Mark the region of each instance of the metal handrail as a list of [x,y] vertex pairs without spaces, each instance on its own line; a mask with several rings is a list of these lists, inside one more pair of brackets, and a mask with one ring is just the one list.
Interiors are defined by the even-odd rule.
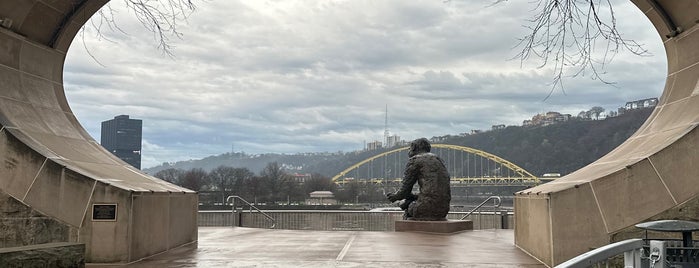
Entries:
[[490,200],[494,200],[494,208],[496,208],[500,207],[501,203],[502,202],[500,197],[498,196],[491,196],[478,205],[472,210],[460,219],[463,220],[478,210]]
[[276,224],[276,219],[275,219],[268,214],[264,212],[244,199],[242,197],[233,195],[234,196],[228,196],[226,199],[227,204],[232,199],[233,199],[232,206],[232,213],[235,213],[236,209],[235,204],[235,199],[238,199],[242,201],[249,206],[250,206],[251,213],[253,208],[258,212],[260,213],[266,218],[272,222],[272,226],[269,228],[271,229],[275,228]]
[[[623,253],[638,251],[642,249],[643,245],[643,239],[629,239],[626,240],[607,245],[582,254],[554,267],[557,268],[585,268],[607,260],[612,257],[616,256]],[[639,267],[636,265],[640,265],[640,254],[636,254],[633,258],[629,258],[625,257],[625,266],[623,267]],[[626,263],[626,261],[633,259],[634,257],[639,264],[632,264]]]

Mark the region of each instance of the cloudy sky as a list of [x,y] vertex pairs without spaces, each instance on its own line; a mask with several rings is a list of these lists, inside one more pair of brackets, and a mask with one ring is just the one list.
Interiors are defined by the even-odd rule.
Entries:
[[200,158],[233,150],[249,153],[347,151],[361,149],[365,141],[383,140],[385,106],[388,106],[389,130],[406,140],[466,132],[472,129],[488,129],[495,124],[518,125],[538,112],[557,111],[574,115],[593,106],[616,110],[627,101],[660,96],[664,83],[666,61],[660,40],[645,17],[627,1],[615,1],[618,25],[623,35],[645,45],[652,56],[641,57],[622,52],[603,70],[605,79],[617,83],[612,87],[588,76],[565,79],[565,91],[557,90],[548,98],[552,74],[549,67],[537,68],[540,62],[535,60],[522,64],[515,59],[517,39],[526,34],[525,21],[533,15],[530,1],[512,0],[489,8],[490,0],[447,1],[435,0],[312,0],[256,1],[216,0],[200,2],[186,23],[180,25],[181,39],[171,38],[174,56],[165,56],[153,37],[118,0],[112,0],[116,22],[123,32],[103,30],[103,36],[96,35],[94,29],[88,29],[74,43],[69,52],[64,75],[66,93],[74,113],[92,136],[99,141],[100,123],[122,113],[143,120],[143,167],[150,167],[165,162]]

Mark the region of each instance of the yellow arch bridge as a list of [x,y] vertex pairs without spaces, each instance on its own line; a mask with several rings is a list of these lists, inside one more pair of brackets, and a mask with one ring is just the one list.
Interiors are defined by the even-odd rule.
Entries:
[[[442,158],[451,176],[452,185],[477,186],[499,185],[508,186],[533,186],[541,183],[540,179],[522,168],[502,158],[484,151],[468,147],[448,144],[432,144],[432,153],[436,154]],[[381,153],[361,161],[344,170],[333,177],[332,181],[339,185],[343,185],[354,181],[365,184],[371,184],[396,185],[401,183],[403,170],[408,160],[407,151],[410,148],[406,146]]]

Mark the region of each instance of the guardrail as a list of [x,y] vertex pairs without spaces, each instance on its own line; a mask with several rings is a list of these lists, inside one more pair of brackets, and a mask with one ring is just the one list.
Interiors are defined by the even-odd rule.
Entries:
[[[693,240],[693,232],[699,231],[699,222],[679,220],[659,220],[636,224],[635,227],[645,230],[645,239],[629,239],[604,246],[582,254],[556,266],[556,268],[574,268],[611,266],[616,267],[621,267],[619,255],[623,254],[623,267],[630,268],[642,268],[699,267],[699,247],[695,247],[696,241]],[[667,233],[682,233],[682,239],[648,239],[648,231]]]
[[[226,198],[226,202],[232,204],[231,214],[233,218],[233,224],[230,226],[234,226],[238,221],[236,220],[236,216],[241,217],[238,215],[242,215],[242,213],[238,212],[237,209],[236,202],[235,200],[237,199],[243,202],[249,206],[250,210],[251,213],[253,209],[253,208],[262,215],[268,220],[270,220],[272,223],[271,227],[268,228],[272,229],[275,228],[276,224],[276,220],[272,217],[258,208],[239,196],[229,196]],[[241,208],[241,212],[242,212],[242,206]]]
[[643,239],[630,239],[607,245],[585,253],[558,265],[554,268],[573,268],[602,267],[608,267],[608,260],[619,255],[624,254],[624,267],[631,267],[629,268],[641,267],[641,262],[643,243],[644,243]]
[[477,211],[482,207],[489,201],[492,200],[494,201],[493,206],[494,209],[499,208],[502,202],[502,199],[498,196],[490,196],[481,203],[475,207],[469,212],[460,219],[463,220],[465,219],[472,214]]
[[[275,229],[306,230],[343,231],[394,231],[394,221],[402,219],[403,211],[354,211],[332,210],[286,210],[244,211],[240,208],[236,213],[232,214],[230,210],[220,211],[199,211],[198,225],[202,227],[209,226],[237,226],[255,228],[267,228],[268,222],[268,216],[276,221]],[[474,224],[474,229],[510,229],[514,227],[514,217],[512,212],[500,211],[486,212],[474,212],[470,217]],[[462,218],[467,212],[450,212],[446,218],[457,220]]]

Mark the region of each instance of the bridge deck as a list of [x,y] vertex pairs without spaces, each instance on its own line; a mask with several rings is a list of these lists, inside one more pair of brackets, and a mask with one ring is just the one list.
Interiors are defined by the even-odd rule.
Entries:
[[[485,230],[469,231],[451,235],[393,232],[311,231],[218,227],[200,227],[198,247],[188,245],[124,267],[313,267],[496,267],[500,268],[513,267],[544,267],[535,260],[519,250],[513,244],[513,230]],[[95,267],[105,267],[103,264]]]

